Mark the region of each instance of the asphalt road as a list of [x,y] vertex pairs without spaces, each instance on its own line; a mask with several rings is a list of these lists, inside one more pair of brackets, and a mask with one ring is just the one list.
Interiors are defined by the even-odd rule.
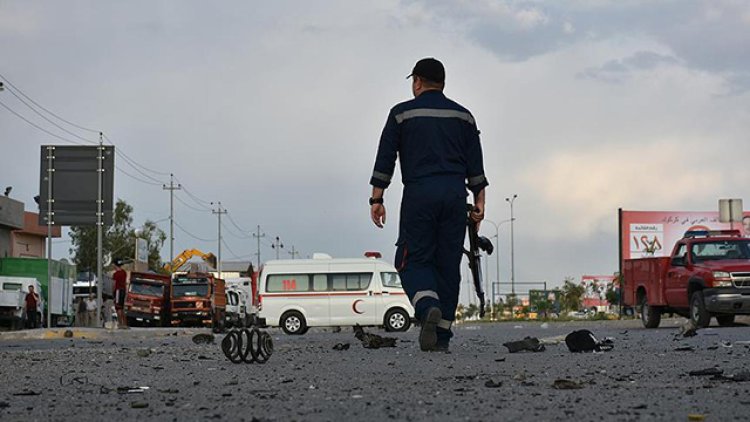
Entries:
[[[0,420],[258,420],[509,420],[532,421],[569,420],[634,420],[683,421],[702,416],[708,421],[747,420],[750,409],[750,382],[727,381],[688,375],[691,370],[719,367],[727,376],[749,370],[750,328],[745,326],[703,329],[691,338],[674,338],[681,320],[664,320],[660,329],[645,330],[638,321],[595,321],[542,324],[538,322],[460,325],[449,354],[419,352],[416,329],[393,335],[399,339],[395,348],[364,349],[348,328],[339,333],[319,331],[292,337],[272,329],[276,350],[267,365],[231,364],[217,345],[195,345],[190,338],[199,330],[163,329],[82,332],[86,339],[18,339],[10,333],[0,333]],[[545,352],[509,353],[502,343],[530,336],[553,341],[581,327],[589,329],[599,337],[614,337],[615,349],[605,353],[570,354],[564,343],[547,345]],[[559,390],[552,387],[558,378],[579,382],[580,389]],[[341,342],[352,344],[348,350],[336,351],[331,348]],[[376,329],[367,330],[376,334],[391,335]],[[689,345],[693,351],[675,351]]]

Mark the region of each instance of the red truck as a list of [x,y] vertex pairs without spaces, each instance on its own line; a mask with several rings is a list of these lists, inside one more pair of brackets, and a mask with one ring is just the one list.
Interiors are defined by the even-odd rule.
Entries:
[[151,273],[128,272],[128,286],[125,301],[125,312],[129,325],[142,325],[169,326],[169,305],[171,278],[167,276]]
[[719,231],[688,231],[675,245],[670,257],[627,259],[623,264],[623,301],[626,306],[636,306],[640,309],[642,322],[646,328],[658,328],[663,313],[674,313],[690,318],[699,328],[708,326],[713,316],[721,326],[732,325],[736,315],[750,314],[750,238],[742,238],[738,230],[723,230]]
[[224,280],[215,277],[209,273],[192,272],[190,273],[175,273],[172,278],[171,301],[171,319],[172,325],[188,325],[209,326],[218,332],[223,331],[225,326],[227,300]]

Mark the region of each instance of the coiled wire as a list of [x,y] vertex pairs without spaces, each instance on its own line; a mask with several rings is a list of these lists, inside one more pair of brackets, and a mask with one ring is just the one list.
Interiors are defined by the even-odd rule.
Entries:
[[255,328],[249,329],[245,327],[240,329],[233,329],[228,332],[221,343],[222,350],[226,357],[233,363],[239,364],[243,362],[249,364],[254,363],[265,364],[273,353],[273,342],[271,337],[268,333]]

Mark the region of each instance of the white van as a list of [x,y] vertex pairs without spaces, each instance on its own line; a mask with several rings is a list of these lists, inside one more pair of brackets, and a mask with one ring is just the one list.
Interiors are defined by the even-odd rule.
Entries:
[[288,334],[304,334],[310,327],[351,326],[358,324],[362,326],[382,326],[389,331],[404,331],[409,328],[414,310],[401,286],[401,282],[397,272],[393,266],[375,258],[334,259],[324,254],[314,254],[313,259],[268,261],[261,271],[259,294],[259,315],[270,326],[279,326]]

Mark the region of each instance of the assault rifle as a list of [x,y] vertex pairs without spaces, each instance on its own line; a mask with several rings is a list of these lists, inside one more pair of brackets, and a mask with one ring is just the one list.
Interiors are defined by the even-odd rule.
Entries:
[[485,293],[483,289],[483,280],[481,264],[481,251],[485,251],[489,256],[494,252],[494,247],[490,240],[483,236],[479,236],[477,228],[477,223],[472,220],[471,215],[475,208],[472,204],[467,204],[467,228],[469,239],[469,250],[464,249],[464,252],[467,256],[469,265],[472,275],[477,296],[479,300],[480,318],[483,318],[485,314]]

